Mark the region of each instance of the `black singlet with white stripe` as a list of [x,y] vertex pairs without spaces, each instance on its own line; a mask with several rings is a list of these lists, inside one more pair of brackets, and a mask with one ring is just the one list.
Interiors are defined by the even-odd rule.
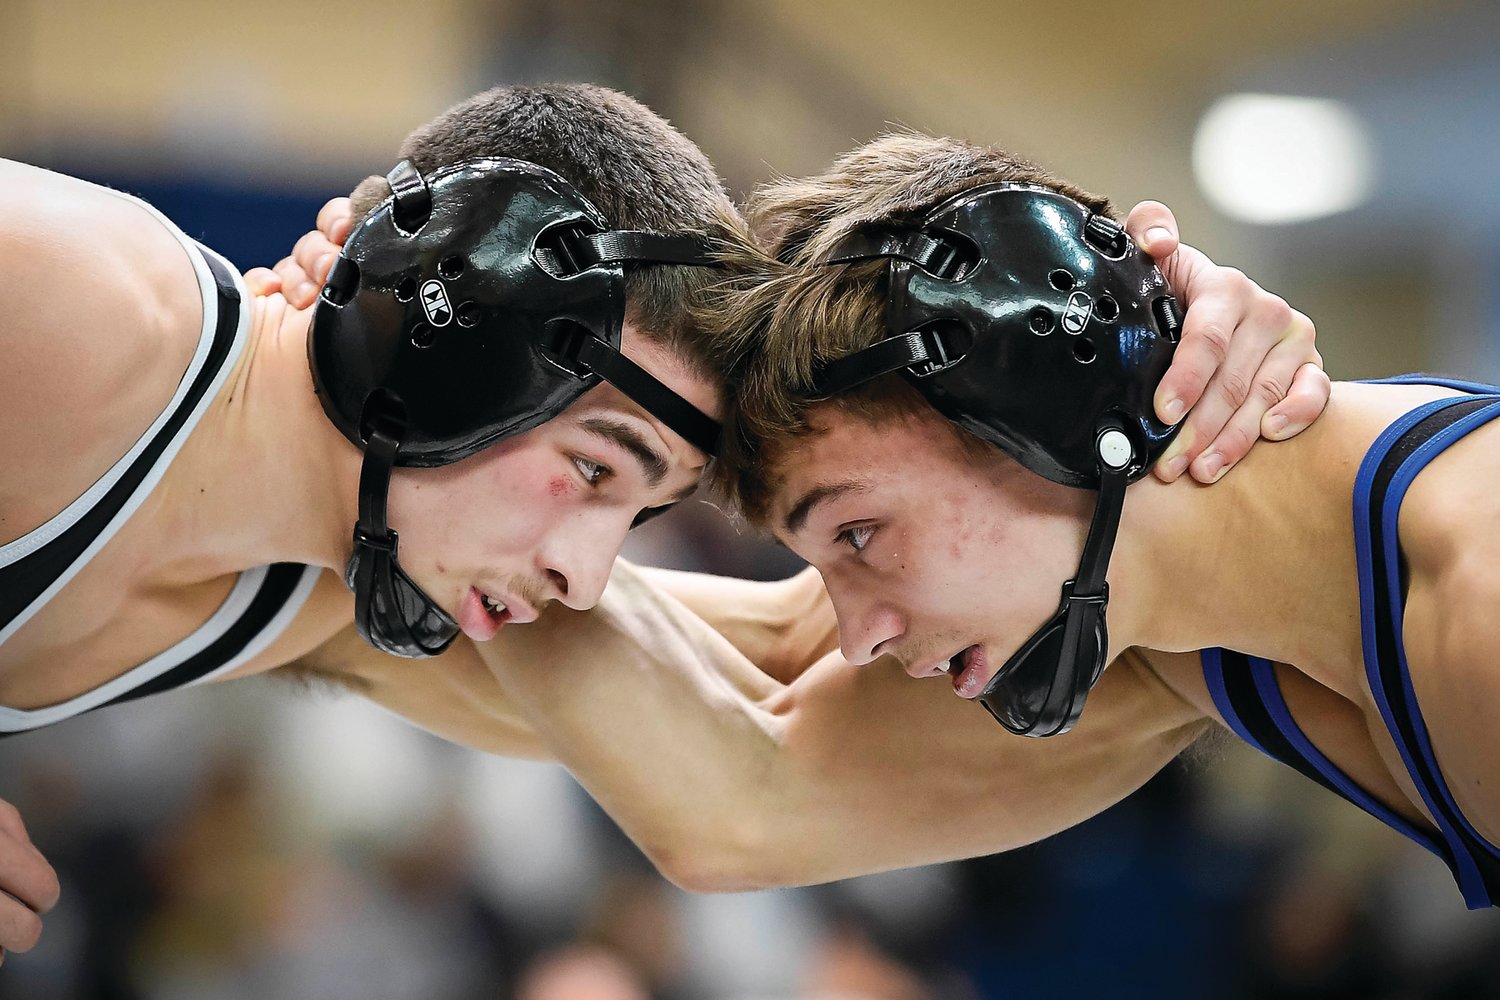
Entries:
[[[0,547],[0,646],[15,634],[73,579],[128,521],[159,482],[236,364],[249,337],[249,311],[242,279],[229,262],[186,236],[151,206],[130,197],[171,231],[191,259],[203,299],[203,324],[197,348],[169,404],[129,451],[76,500],[36,529]],[[0,706],[0,736],[37,728],[104,706],[211,679],[235,669],[271,645],[301,609],[319,575],[319,569],[298,564],[279,564],[242,571],[227,598],[209,620],[180,642],[105,683],[68,701],[28,711]]]

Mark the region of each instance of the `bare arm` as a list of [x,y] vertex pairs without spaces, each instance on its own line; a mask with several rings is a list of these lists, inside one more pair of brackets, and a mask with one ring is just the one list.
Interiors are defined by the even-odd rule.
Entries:
[[[554,607],[538,623],[508,630],[480,648],[462,639],[441,657],[420,663],[384,656],[347,632],[299,664],[301,670],[340,681],[430,731],[464,745],[504,755],[559,758],[674,882],[699,890],[731,890],[824,881],[878,870],[996,852],[1034,841],[1093,815],[1137,787],[1201,732],[1203,716],[1172,694],[1137,659],[1123,658],[1108,670],[1079,729],[1062,738],[1039,742],[1011,736],[941,683],[913,681],[888,662],[857,669],[830,653],[827,629],[800,630],[787,622],[829,613],[816,577],[764,584],[637,568],[620,562],[600,608],[581,614]],[[753,664],[747,654],[772,655],[789,684]],[[667,588],[715,618],[732,640],[696,615]]]
[[[498,681],[472,642],[461,636],[440,658],[418,662],[387,655],[366,644],[350,627],[282,672],[309,682],[327,682],[352,690],[422,727],[456,743],[499,755],[544,759],[553,756]],[[739,660],[778,678],[792,678],[835,644],[832,608],[815,573],[805,573],[785,582],[763,583],[668,570],[634,567],[620,560],[615,575],[649,582],[657,591],[677,597],[692,607],[715,634],[738,654]],[[545,671],[553,659],[545,644],[524,654],[539,657],[523,668]],[[537,626],[512,626],[511,633]]]
[[869,872],[1001,851],[1028,843],[1081,821],[1137,788],[1203,730],[1203,718],[1132,658],[1123,657],[1108,670],[1079,728],[1066,736],[1042,742],[1011,736],[940,683],[913,681],[888,662],[857,669],[831,654],[785,685],[759,670],[679,602],[650,584],[643,573],[621,566],[599,608],[588,614],[552,611],[537,625],[506,632],[481,648],[482,657],[542,738],[669,877],[690,889],[730,890],[825,881]]
[[424,729],[460,745],[498,755],[535,759],[552,759],[552,754],[540,741],[530,723],[521,717],[470,641],[461,635],[445,653],[432,659],[417,661],[388,655],[367,644],[350,626],[312,652],[277,671],[279,676],[312,684],[326,683],[357,693]]
[[816,570],[808,568],[788,580],[766,583],[620,563],[616,575],[633,573],[659,591],[675,599],[724,638],[756,668],[780,682],[789,683],[825,655],[838,649],[838,628],[832,604]]

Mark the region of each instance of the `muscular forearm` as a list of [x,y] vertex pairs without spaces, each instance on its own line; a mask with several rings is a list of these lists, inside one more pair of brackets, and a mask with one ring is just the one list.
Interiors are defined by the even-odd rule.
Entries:
[[1140,670],[1113,667],[1097,691],[1083,725],[1066,737],[1041,742],[1011,736],[939,683],[913,681],[888,662],[857,669],[830,655],[786,685],[770,678],[643,574],[627,567],[618,572],[601,607],[590,614],[551,613],[539,624],[507,632],[481,650],[503,687],[542,738],[671,879],[694,889],[740,889],[812,882],[1002,850],[1048,835],[1091,815],[1135,788],[1190,741],[1197,717]]
[[621,560],[619,570],[638,573],[640,578],[681,603],[727,640],[743,656],[763,672],[786,684],[823,656],[837,649],[837,622],[819,574],[809,567],[790,579],[766,583],[649,567],[633,567]]
[[762,706],[783,687],[748,661],[733,645],[652,583],[661,576],[620,563],[600,605],[584,615],[554,607],[536,624],[503,632],[480,651],[513,702],[520,707],[546,743],[664,872],[680,883],[700,888],[765,849],[762,813],[778,811],[776,772],[781,756],[780,721]]
[[390,656],[371,647],[350,627],[295,663],[279,669],[276,675],[305,683],[334,685],[365,697],[419,727],[458,744],[497,755],[535,759],[551,759],[552,754],[523,715],[513,706],[472,643],[462,636],[443,655],[430,660],[416,661]]

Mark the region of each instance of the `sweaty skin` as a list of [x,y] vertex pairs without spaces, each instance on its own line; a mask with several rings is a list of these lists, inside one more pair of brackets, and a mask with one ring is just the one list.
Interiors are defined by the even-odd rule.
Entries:
[[[316,402],[306,364],[307,315],[273,295],[252,302],[248,346],[160,485],[86,568],[0,648],[0,704],[24,710],[60,703],[122,674],[196,629],[215,612],[241,571],[283,560],[327,568],[295,620],[270,646],[228,676],[242,676],[288,664],[322,646],[327,668],[420,724],[487,751],[528,755],[555,753],[543,728],[498,680],[491,659],[514,655],[516,671],[555,659],[541,647],[558,640],[564,657],[577,648],[549,625],[511,653],[503,640],[532,627],[515,620],[484,659],[463,639],[450,654],[417,670],[347,641],[353,603],[340,581],[354,518],[359,455],[329,423]],[[0,160],[0,291],[7,308],[0,382],[0,545],[22,536],[66,507],[128,450],[169,400],[197,343],[203,312],[196,276],[175,237],[145,209],[88,183]],[[391,497],[392,524],[402,533],[402,565],[450,611],[474,588],[532,595],[535,612],[547,601],[578,612],[599,601],[626,530],[642,509],[671,503],[695,485],[705,457],[607,385],[599,386],[561,417],[443,470],[398,470]],[[759,584],[639,571],[619,563],[601,622],[614,622],[624,662],[641,662],[639,646],[677,628],[694,637],[672,647],[697,669],[699,640],[735,664],[688,691],[718,712],[746,690],[770,697],[831,646],[831,616],[814,578]],[[1248,390],[1222,407],[1217,423],[1241,437],[1270,411],[1290,417],[1281,437],[1317,416],[1324,398],[1310,326],[1241,277],[1179,253],[1175,283],[1204,334],[1191,371],[1175,375],[1187,400],[1211,385],[1234,337],[1233,383]],[[0,950],[30,948],[57,893],[56,878],[7,804],[0,805]],[[624,351],[697,406],[715,411],[718,392],[627,322]],[[659,452],[672,472],[652,486],[621,447],[587,431],[589,414],[626,421]],[[634,687],[617,706],[621,718],[705,711],[705,703],[685,704],[664,671],[661,686]],[[676,858],[689,850],[646,818],[633,833]],[[1169,757],[1184,737],[1161,735],[1159,752]],[[1164,210],[1141,221],[1176,228]],[[1166,229],[1166,251],[1177,252],[1175,233]],[[620,793],[599,786],[607,802]]]

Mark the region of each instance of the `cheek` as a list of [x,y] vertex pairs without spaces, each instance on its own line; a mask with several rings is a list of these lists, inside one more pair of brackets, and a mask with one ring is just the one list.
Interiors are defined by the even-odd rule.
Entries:
[[559,475],[549,479],[547,483],[547,491],[549,496],[556,498],[570,496],[577,491],[577,485],[569,476]]

